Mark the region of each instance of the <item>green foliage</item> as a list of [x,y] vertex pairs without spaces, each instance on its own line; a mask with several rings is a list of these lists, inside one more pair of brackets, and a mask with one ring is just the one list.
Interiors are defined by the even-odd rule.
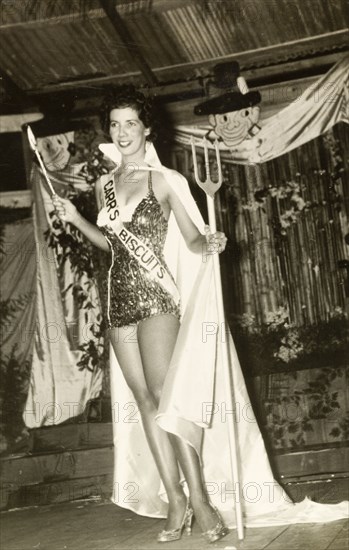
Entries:
[[290,324],[287,311],[281,308],[277,313],[271,314],[264,323],[258,324],[253,316],[244,315],[234,318],[231,322],[232,332],[240,360],[247,375],[252,376],[286,371],[293,372],[298,369],[325,366],[336,363],[345,364],[349,355],[349,325],[346,315],[338,308],[332,313],[328,320],[319,322],[313,325],[306,325],[298,327]]
[[349,410],[348,412],[347,410],[346,415],[344,415],[333,429],[330,431],[329,435],[335,439],[338,439],[342,441],[345,440],[349,440]]
[[[307,443],[306,434],[310,432],[315,432],[317,421],[324,420],[323,427],[327,439],[336,438],[349,439],[349,412],[346,417],[338,400],[338,391],[333,391],[332,383],[339,378],[345,381],[345,368],[321,368],[314,378],[302,388],[286,394],[280,389],[276,395],[269,396],[264,402],[266,430],[272,446],[276,449],[291,447],[295,448],[303,446]],[[296,371],[295,378],[299,375]]]
[[44,234],[45,238],[49,246],[54,250],[56,259],[59,267],[63,268],[65,262],[69,259],[73,272],[77,279],[81,278],[85,274],[90,280],[94,275],[94,267],[92,259],[91,246],[86,242],[81,234],[76,228],[70,225],[65,228],[62,223],[58,218],[55,212],[51,212],[50,216],[52,220],[52,230],[50,227]]
[[87,183],[93,184],[97,181],[100,176],[108,172],[108,167],[103,154],[99,149],[95,149],[92,153],[86,164],[84,166],[82,170],[82,174],[85,178]]
[[[104,277],[107,270],[106,259],[106,253],[103,261],[100,254],[83,236],[75,227],[69,224],[63,225],[54,211],[50,214],[52,223],[51,227],[44,234],[48,244],[54,251],[59,270],[63,270],[65,263],[69,261],[73,276],[73,282],[63,290],[63,295],[71,291],[78,308],[86,311],[86,317],[89,310],[94,309],[97,305],[91,297],[91,291]],[[81,214],[92,223],[95,223],[97,213],[94,186],[95,181],[103,174],[107,172],[107,166],[103,161],[103,154],[97,150],[91,154],[89,161],[83,166],[82,173],[89,185],[87,191],[78,190],[69,185],[67,196],[75,205]],[[105,317],[101,314],[97,316],[97,321],[90,327],[91,337],[77,348],[83,353],[77,365],[80,371],[86,369],[92,371],[107,364],[106,348],[104,344],[104,331],[106,326]]]
[[31,362],[31,358],[22,359],[19,354],[17,344],[15,344],[10,353],[6,355],[2,353],[0,357],[0,371],[1,375],[0,398],[0,408],[1,412],[0,427],[0,437],[2,449],[0,447],[0,452],[5,451],[9,443],[10,447],[16,439],[22,436],[26,431],[22,416],[22,412],[24,408],[27,396],[30,376]]
[[2,332],[16,316],[19,312],[23,310],[28,302],[29,298],[29,294],[24,293],[15,298],[13,298],[0,301],[0,325]]
[[93,323],[89,328],[94,337],[78,347],[79,350],[83,352],[81,358],[77,364],[79,370],[84,370],[86,369],[92,372],[104,365],[108,363],[108,347],[104,345],[104,341],[103,338],[106,327],[105,320],[102,315],[97,315],[97,323]]

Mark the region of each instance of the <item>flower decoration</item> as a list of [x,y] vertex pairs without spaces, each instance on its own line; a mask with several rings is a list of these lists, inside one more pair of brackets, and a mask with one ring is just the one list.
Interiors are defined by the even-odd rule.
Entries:
[[97,148],[93,152],[89,159],[83,167],[80,173],[85,178],[87,183],[91,184],[95,183],[100,176],[104,174],[108,173],[108,168],[104,160],[104,156],[102,152]]

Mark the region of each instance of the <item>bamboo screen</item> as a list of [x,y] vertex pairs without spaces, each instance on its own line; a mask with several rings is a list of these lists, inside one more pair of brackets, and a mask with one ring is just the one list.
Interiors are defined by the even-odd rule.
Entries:
[[[349,133],[347,124],[339,124],[330,132],[283,156],[261,165],[243,166],[223,163],[224,183],[216,199],[217,226],[225,231],[229,239],[229,246],[221,258],[225,299],[228,315],[253,314],[259,323],[264,322],[270,312],[275,312],[281,307],[287,309],[291,321],[299,326],[328,319],[338,307],[344,311],[348,302],[348,270],[338,264],[348,257],[349,243],[348,239],[349,149]],[[195,197],[202,193],[194,183],[191,152],[185,149],[176,149],[172,156],[172,165],[190,180]],[[199,157],[200,169],[204,177],[203,159]],[[199,203],[204,204],[204,197],[200,195]],[[215,169],[213,158],[211,162],[213,173]]]

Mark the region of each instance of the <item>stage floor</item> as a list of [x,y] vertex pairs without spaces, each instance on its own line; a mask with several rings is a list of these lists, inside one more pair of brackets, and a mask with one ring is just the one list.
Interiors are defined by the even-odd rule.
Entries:
[[[8,511],[1,513],[1,550],[154,550],[161,547],[156,541],[156,535],[163,527],[164,521],[138,516],[107,501],[91,499]],[[194,524],[192,537],[183,536],[181,540],[164,545],[172,550],[185,550],[210,548],[254,550],[349,550],[349,527],[347,519],[324,524],[298,524],[287,526],[263,528],[246,528],[244,541],[239,542],[235,530],[219,542],[211,545],[206,543],[201,536],[198,525]],[[336,502],[348,498],[348,479],[343,479],[336,482],[317,484],[317,501],[328,502]],[[297,486],[297,501],[301,498],[303,493],[311,494],[310,485]]]

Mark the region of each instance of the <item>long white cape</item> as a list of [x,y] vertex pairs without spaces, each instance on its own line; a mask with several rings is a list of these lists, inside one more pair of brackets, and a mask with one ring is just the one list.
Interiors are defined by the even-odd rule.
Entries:
[[[212,258],[191,253],[187,248],[174,218],[171,213],[165,251],[166,260],[175,278],[181,294],[183,309],[182,323],[162,394],[157,421],[162,428],[178,435],[190,443],[201,454],[205,481],[212,501],[220,511],[228,527],[235,527],[234,498],[237,483],[232,480],[227,416],[231,414],[226,405],[226,389],[222,374],[224,367],[232,370],[240,468],[240,484],[245,525],[260,526],[294,523],[331,521],[349,516],[349,505],[348,501],[334,505],[320,505],[305,499],[302,503],[294,504],[273,477],[263,440],[254,415],[232,338],[226,326],[219,326],[216,304],[216,292]],[[166,517],[167,511],[166,495],[144,434],[141,421],[133,395],[127,386],[114,353],[111,348],[111,385],[115,455],[114,489],[113,502],[139,514],[154,517]],[[161,165],[154,148],[150,146],[147,151],[144,168],[161,171],[182,202],[200,232],[204,233],[204,223],[184,176]],[[115,162],[119,162],[118,152],[113,145],[101,145],[101,150]],[[228,346],[229,365],[223,365],[222,346]]]

